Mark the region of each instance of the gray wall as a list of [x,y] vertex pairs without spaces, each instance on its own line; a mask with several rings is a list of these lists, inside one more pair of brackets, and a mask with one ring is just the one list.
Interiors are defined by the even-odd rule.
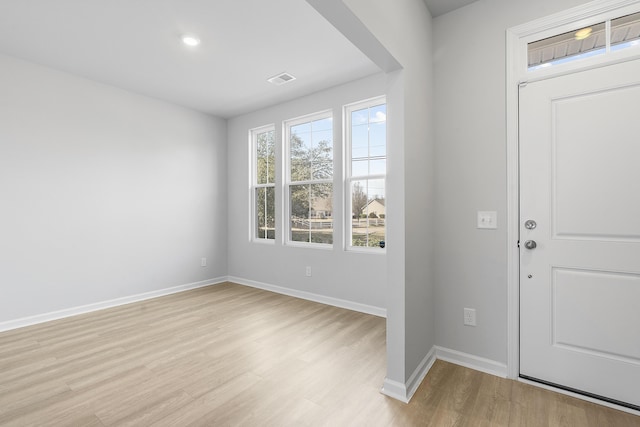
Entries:
[[[282,123],[286,120],[330,109],[333,110],[334,140],[334,157],[336,165],[342,165],[342,107],[346,104],[385,94],[385,79],[382,74],[367,78],[245,115],[228,120],[228,272],[230,276],[264,285],[276,286],[292,290],[315,294],[381,309],[386,308],[386,254],[359,253],[344,250],[343,197],[342,170],[339,166],[334,169],[334,244],[332,249],[304,248],[284,245],[282,237],[283,229],[279,227],[274,244],[250,241],[250,158],[249,130],[264,125],[275,124],[277,142],[282,140]],[[283,149],[278,144],[276,154],[276,218],[282,218]],[[312,277],[305,277],[305,266],[312,266]]]
[[[512,27],[585,3],[580,0],[480,0],[468,6],[434,19],[434,72],[435,77],[434,118],[436,133],[435,163],[436,167],[436,247],[435,256],[437,345],[504,363],[507,359],[507,233],[506,225],[507,185],[505,101],[505,30]],[[476,230],[476,214],[477,210],[496,210],[498,214],[498,230]],[[477,327],[463,327],[463,307],[477,308]]]
[[389,217],[398,222],[388,225],[404,235],[394,243],[389,237],[389,289],[387,301],[388,313],[387,333],[388,343],[388,366],[387,379],[404,384],[416,370],[435,343],[433,252],[434,194],[434,146],[432,112],[432,93],[431,16],[422,0],[401,0],[392,2],[380,0],[346,0],[345,2],[402,66],[402,71],[389,76],[388,92],[395,102],[389,102],[389,117],[395,108],[404,117],[389,124],[389,129],[398,137],[389,143],[401,145],[390,153],[389,186],[393,194],[401,195],[402,208],[394,212],[391,202]]
[[[506,364],[507,356],[507,290],[505,88],[505,29],[584,3],[580,0],[482,0],[432,20],[421,0],[344,0],[353,11],[403,66],[402,71],[376,76],[229,120],[227,137],[225,121],[15,59],[0,55],[0,275],[0,322],[229,275],[388,309],[388,379],[405,382],[434,344]],[[382,94],[389,96],[389,135],[388,255],[345,253],[339,243],[331,251],[249,243],[249,158],[248,129],[274,122],[279,133],[282,120],[330,108],[339,111],[343,104]],[[498,230],[479,230],[475,228],[477,210],[498,210]],[[462,325],[462,308],[477,308],[478,326],[473,328]],[[335,212],[342,211],[343,199],[338,191],[334,201]],[[335,115],[336,138],[338,142],[342,116]],[[337,223],[336,240],[340,243],[345,230]],[[303,277],[305,265],[313,266],[313,277]],[[200,267],[200,257],[208,257],[209,267]],[[336,160],[341,164],[341,150],[335,149]],[[341,177],[336,174],[336,189],[341,189]]]
[[[0,270],[0,322],[61,310],[210,279],[226,275],[226,124],[223,120],[2,55],[0,59]],[[200,267],[201,256],[208,259],[208,267]]]

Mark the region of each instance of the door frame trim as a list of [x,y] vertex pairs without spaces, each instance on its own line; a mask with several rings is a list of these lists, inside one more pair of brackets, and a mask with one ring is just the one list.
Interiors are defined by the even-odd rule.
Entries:
[[519,178],[519,86],[531,82],[630,60],[640,58],[637,48],[630,52],[620,51],[565,64],[560,67],[526,72],[527,43],[554,35],[559,34],[619,16],[640,11],[640,0],[596,0],[586,4],[506,30],[506,134],[507,156],[507,339],[507,378],[517,379],[519,375],[519,339],[519,306],[520,302],[519,285]]

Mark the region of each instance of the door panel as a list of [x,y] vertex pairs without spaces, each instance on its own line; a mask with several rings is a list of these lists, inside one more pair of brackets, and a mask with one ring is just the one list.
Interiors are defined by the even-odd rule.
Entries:
[[[640,275],[561,268],[553,268],[552,303],[552,345],[579,352],[590,353],[599,356],[622,360],[636,364],[640,363],[640,338],[629,325],[640,324],[640,310],[636,310],[640,299]],[[592,303],[597,300],[597,309]],[[620,331],[612,335],[611,330]],[[628,297],[621,300],[620,295]]]
[[[640,119],[637,112],[640,101],[640,61],[636,60],[528,84],[520,90],[520,337],[520,374],[524,376],[617,401],[640,409]],[[537,242],[535,248],[527,249],[523,243],[528,240]],[[536,220],[536,228],[525,227],[526,220]]]
[[[635,106],[640,98],[640,85],[630,86],[555,98],[551,102],[551,147],[554,165],[552,170],[553,202],[553,237],[591,239],[640,239],[640,204],[631,204],[617,191],[610,189],[625,189],[627,195],[640,194],[640,145],[637,140],[640,133],[640,121]],[[605,165],[617,165],[614,169],[603,171]],[[627,129],[623,134],[619,129]]]

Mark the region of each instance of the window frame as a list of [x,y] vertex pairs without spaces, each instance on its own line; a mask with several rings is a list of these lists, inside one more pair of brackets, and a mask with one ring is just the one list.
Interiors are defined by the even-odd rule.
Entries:
[[[332,109],[328,109],[314,113],[285,120],[282,123],[284,170],[284,176],[283,183],[281,187],[282,191],[284,208],[282,217],[284,234],[283,238],[284,244],[288,246],[324,249],[333,249],[335,242],[335,213],[332,208],[332,243],[304,242],[292,240],[291,213],[291,201],[290,190],[293,185],[301,185],[330,184],[332,189],[332,205],[335,205],[335,188],[334,181],[336,172],[335,161],[335,126],[334,113]],[[332,139],[331,143],[332,151],[332,177],[329,179],[312,179],[300,181],[291,181],[291,128],[294,126],[324,119],[329,119],[333,122],[331,131]]]
[[[637,3],[629,4],[623,0],[609,0],[600,5],[592,5],[580,6],[558,14],[563,16],[559,20],[549,17],[516,27],[507,30],[507,49],[511,68],[507,70],[517,76],[521,82],[533,82],[561,75],[604,66],[615,63],[636,59],[640,56],[640,46],[634,45],[621,49],[611,49],[611,28],[610,23],[615,19],[640,12],[640,8]],[[605,22],[606,38],[604,52],[595,55],[577,56],[568,61],[550,66],[539,67],[530,69],[528,65],[528,51],[529,44],[570,32],[574,32],[587,27],[596,25]]]
[[[251,165],[249,197],[251,209],[249,234],[251,241],[264,244],[274,244],[278,234],[278,222],[276,213],[276,195],[277,169],[277,149],[278,151],[277,137],[274,124],[270,124],[251,129],[249,131],[249,140]],[[257,224],[258,218],[258,209],[256,193],[259,188],[272,188],[274,192],[274,238],[259,237]],[[258,183],[258,160],[257,151],[258,135],[268,132],[273,132],[273,150],[274,162],[273,167],[274,173],[273,182],[268,182],[262,184]]]
[[[352,175],[352,139],[351,135],[352,125],[352,113],[361,109],[370,108],[381,105],[387,106],[386,95],[383,95],[348,104],[343,107],[343,142],[344,184],[343,188],[344,194],[344,247],[346,251],[359,252],[377,254],[386,254],[386,248],[367,246],[354,246],[352,240],[353,236],[352,221],[353,210],[352,207],[352,183],[356,181],[381,179],[384,183],[385,195],[385,243],[387,239],[386,215],[387,205],[387,197],[386,193],[387,189],[388,161],[386,161],[385,174]],[[385,132],[385,154],[384,159],[388,160],[388,132]],[[373,158],[380,158],[380,156],[373,156]],[[367,159],[372,159],[372,156],[368,156]],[[385,130],[387,120],[385,117]]]

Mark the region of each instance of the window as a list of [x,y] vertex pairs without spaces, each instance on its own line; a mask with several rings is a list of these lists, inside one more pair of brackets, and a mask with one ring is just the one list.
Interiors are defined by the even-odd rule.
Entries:
[[253,238],[257,240],[275,240],[275,142],[274,127],[270,126],[257,129],[251,131],[251,141],[253,164],[252,194],[253,204]]
[[325,244],[333,244],[333,140],[333,126],[331,112],[300,119],[292,120],[285,123],[285,128],[287,144],[287,177],[286,190],[289,219],[288,224],[288,242],[295,242]]
[[635,13],[607,21],[598,23],[551,37],[536,41],[528,44],[527,52],[528,56],[528,70],[533,71],[539,69],[562,64],[576,60],[604,54],[640,45],[640,13]]
[[611,29],[610,42],[612,51],[623,49],[628,47],[640,45],[640,13],[630,14],[619,18],[611,20]]
[[386,197],[385,192],[386,170],[386,102],[384,98],[377,98],[372,100],[350,105],[345,107],[345,134],[346,190],[347,198],[346,202],[348,221],[347,234],[347,248],[384,248],[386,236]]

